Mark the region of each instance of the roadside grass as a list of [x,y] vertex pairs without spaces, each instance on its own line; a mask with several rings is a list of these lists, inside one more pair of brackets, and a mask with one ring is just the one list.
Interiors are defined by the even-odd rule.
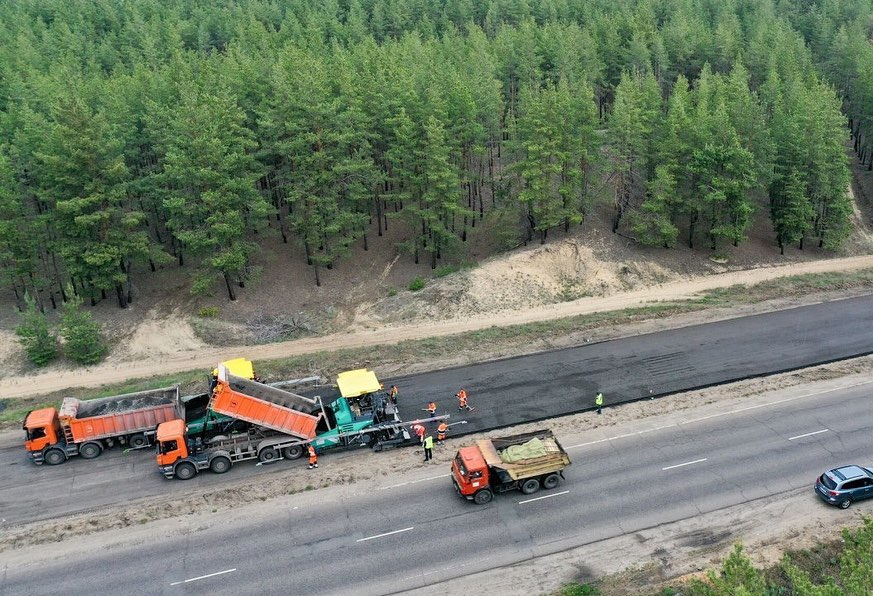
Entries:
[[[323,351],[282,359],[257,362],[258,372],[268,381],[317,375],[331,380],[344,370],[374,366],[399,366],[475,355],[477,361],[506,357],[520,351],[529,351],[536,344],[547,350],[548,341],[595,329],[605,328],[716,308],[725,308],[757,303],[769,300],[827,292],[857,289],[873,289],[873,269],[847,273],[825,273],[786,277],[749,286],[739,285],[707,291],[700,296],[686,300],[665,302],[639,307],[473,331],[455,335],[402,341],[397,343],[358,348]],[[208,371],[200,370],[104,386],[99,389],[77,388],[33,398],[0,401],[0,424],[7,426],[21,421],[28,410],[60,404],[62,398],[67,396],[89,399],[179,384],[183,395],[205,392]]]

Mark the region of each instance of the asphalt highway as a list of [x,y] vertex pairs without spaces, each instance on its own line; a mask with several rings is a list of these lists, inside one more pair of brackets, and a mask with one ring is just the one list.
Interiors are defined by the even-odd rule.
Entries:
[[[800,386],[788,397],[759,405],[743,405],[714,415],[677,419],[652,427],[638,421],[637,430],[607,437],[592,433],[562,438],[573,462],[558,488],[526,496],[516,491],[496,496],[492,503],[479,507],[456,496],[444,469],[434,469],[431,476],[421,477],[421,469],[359,485],[335,487],[288,497],[266,511],[241,510],[236,516],[220,516],[189,533],[170,533],[126,546],[82,551],[44,564],[7,567],[0,583],[0,594],[91,594],[114,593],[163,594],[389,594],[428,586],[440,594],[439,582],[522,561],[741,504],[754,508],[758,500],[804,490],[814,500],[813,481],[822,470],[844,463],[871,464],[869,400],[870,381],[834,390],[805,392]],[[873,501],[852,506],[869,514]],[[712,536],[688,536],[705,546]],[[487,586],[471,586],[471,590],[487,592]]]
[[[438,402],[438,413],[451,413],[452,421],[467,420],[467,425],[452,427],[453,436],[591,409],[596,391],[605,393],[605,406],[799,368],[873,352],[873,296],[864,296],[673,330],[438,371],[396,379],[384,379],[386,387],[395,382],[400,388],[400,413],[406,421],[424,413],[420,411],[431,398]],[[33,466],[29,461],[18,440],[0,443],[0,502],[3,506],[3,526],[96,509],[140,498],[224,484],[225,479],[205,472],[187,483],[169,482],[158,474],[151,448],[124,454],[117,449],[109,450],[95,460],[73,459],[59,466]],[[280,467],[242,464],[230,471],[237,477],[253,477],[276,472]],[[462,387],[468,391],[474,411],[458,413],[455,392]]]

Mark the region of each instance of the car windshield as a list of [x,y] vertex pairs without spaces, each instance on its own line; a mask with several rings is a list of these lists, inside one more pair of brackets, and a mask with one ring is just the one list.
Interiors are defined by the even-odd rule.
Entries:
[[835,489],[837,485],[835,481],[826,473],[819,478],[822,485],[831,490]]

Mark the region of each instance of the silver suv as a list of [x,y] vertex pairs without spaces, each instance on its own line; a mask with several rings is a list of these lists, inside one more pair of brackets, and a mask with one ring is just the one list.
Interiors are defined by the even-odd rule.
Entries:
[[855,501],[873,497],[873,470],[855,465],[849,465],[827,471],[818,478],[815,484],[815,491],[818,496],[827,502],[843,509],[847,508]]

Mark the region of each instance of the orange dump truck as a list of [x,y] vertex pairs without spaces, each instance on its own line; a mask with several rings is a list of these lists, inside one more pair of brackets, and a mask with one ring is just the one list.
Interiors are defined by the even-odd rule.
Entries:
[[230,374],[226,367],[222,365],[217,370],[216,383],[208,408],[211,412],[245,422],[248,427],[232,434],[211,436],[189,436],[182,418],[161,423],[157,432],[158,453],[157,462],[161,470],[167,478],[191,479],[199,471],[208,469],[216,473],[225,473],[237,462],[253,459],[268,463],[281,457],[296,459],[303,454],[305,444],[316,436],[318,426],[324,415],[320,401]]
[[164,388],[83,401],[73,398],[65,398],[59,410],[51,407],[32,411],[26,415],[23,425],[26,435],[25,446],[34,463],[55,465],[63,463],[70,457],[79,455],[86,459],[92,459],[100,455],[104,449],[116,444],[127,445],[132,448],[141,448],[151,444],[159,424],[182,416],[178,386]]
[[451,477],[456,490],[460,495],[481,505],[491,501],[494,493],[517,489],[526,494],[536,493],[540,488],[552,489],[556,487],[563,477],[563,469],[571,463],[569,457],[550,429],[498,438],[478,440],[475,445],[461,448],[454,458],[451,469]]

